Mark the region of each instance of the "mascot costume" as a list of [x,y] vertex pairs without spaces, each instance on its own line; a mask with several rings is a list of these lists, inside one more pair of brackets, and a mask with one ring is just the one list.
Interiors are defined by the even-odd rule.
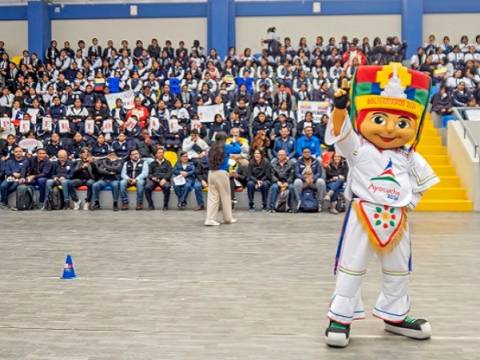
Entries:
[[[351,322],[365,317],[361,296],[361,282],[371,256],[376,253],[382,266],[383,287],[373,310],[373,315],[383,320],[387,331],[416,339],[428,339],[431,335],[431,328],[427,320],[409,317],[410,304],[408,290],[409,275],[411,271],[411,247],[408,223],[408,210],[413,210],[426,190],[440,181],[424,158],[415,151],[420,138],[430,91],[430,79],[427,75],[407,68],[396,62],[385,66],[360,66],[356,72],[350,87],[350,98],[344,88],[335,92],[335,108],[327,127],[326,140],[328,144],[335,144],[336,151],[346,158],[350,169],[345,192],[345,197],[351,201],[345,219],[338,247],[335,265],[336,287],[332,297],[328,315],[330,322],[325,334],[327,345],[335,347],[348,346]],[[345,109],[350,101],[350,117]]]

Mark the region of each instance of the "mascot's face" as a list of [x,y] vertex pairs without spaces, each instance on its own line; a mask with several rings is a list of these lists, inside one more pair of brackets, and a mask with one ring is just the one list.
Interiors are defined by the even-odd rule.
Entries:
[[392,149],[401,147],[414,140],[417,129],[417,121],[414,115],[405,112],[379,109],[380,110],[364,110],[360,112],[357,122],[360,133],[364,137],[378,148],[383,149]]

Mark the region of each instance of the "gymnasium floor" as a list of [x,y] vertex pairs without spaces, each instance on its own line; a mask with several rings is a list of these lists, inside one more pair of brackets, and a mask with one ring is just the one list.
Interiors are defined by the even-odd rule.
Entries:
[[[209,228],[201,227],[204,214],[184,211],[185,220],[178,220],[179,211],[115,213],[106,210],[95,212],[0,212],[0,359],[174,359],[189,360],[266,359],[270,360],[349,359],[480,359],[480,322],[478,318],[480,299],[480,214],[415,213],[412,220],[414,235],[414,272],[411,285],[414,315],[424,315],[431,321],[435,337],[428,341],[419,342],[384,333],[380,321],[370,317],[353,325],[351,346],[342,350],[326,348],[323,338],[328,302],[335,282],[331,270],[342,217],[325,214],[298,215],[237,213],[238,225]],[[379,289],[378,263],[374,259],[365,280],[364,300],[368,311],[372,307]],[[72,255],[79,278],[70,281],[59,279],[67,253]]]

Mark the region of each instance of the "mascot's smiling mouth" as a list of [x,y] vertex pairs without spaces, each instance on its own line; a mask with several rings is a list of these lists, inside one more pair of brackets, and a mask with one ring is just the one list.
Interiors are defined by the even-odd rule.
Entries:
[[378,135],[382,140],[383,141],[387,143],[388,143],[396,139],[396,137],[384,137],[380,135]]

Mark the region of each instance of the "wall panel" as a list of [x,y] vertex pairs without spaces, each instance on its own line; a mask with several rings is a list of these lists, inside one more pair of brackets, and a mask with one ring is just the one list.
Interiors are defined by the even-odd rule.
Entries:
[[127,19],[95,20],[56,20],[52,21],[52,39],[58,40],[62,46],[64,41],[68,39],[75,48],[78,40],[83,39],[89,44],[92,37],[97,37],[101,45],[104,46],[107,40],[113,40],[117,48],[120,44],[121,40],[128,39],[131,49],[135,44],[136,39],[143,40],[145,46],[149,44],[152,38],[157,38],[162,46],[167,39],[172,41],[175,48],[180,40],[184,40],[189,48],[195,39],[199,40],[204,47],[206,46],[207,31],[206,18],[169,18],[167,19]]
[[28,48],[28,30],[27,21],[0,21],[0,40],[5,42],[7,51],[10,56],[11,57],[18,54],[21,54],[23,50]]
[[346,15],[344,16],[294,16],[288,17],[284,16],[274,17],[238,17],[236,20],[237,48],[242,50],[246,47],[250,47],[255,51],[261,50],[260,39],[265,36],[267,27],[274,26],[277,28],[277,34],[282,38],[288,35],[292,40],[293,44],[297,45],[300,37],[306,36],[308,45],[313,45],[317,35],[323,36],[325,40],[332,36],[336,37],[338,41],[342,35],[346,35],[350,38],[355,37],[361,38],[367,35],[372,41],[375,36],[380,36],[384,42],[386,36],[400,36],[401,32],[401,19],[400,15]]
[[429,14],[423,16],[424,24],[424,32],[423,30],[424,43],[430,34],[434,34],[439,42],[446,34],[450,37],[452,45],[460,42],[460,37],[465,34],[465,35],[469,36],[470,42],[474,42],[476,36],[480,34],[480,14],[476,13],[468,14]]

